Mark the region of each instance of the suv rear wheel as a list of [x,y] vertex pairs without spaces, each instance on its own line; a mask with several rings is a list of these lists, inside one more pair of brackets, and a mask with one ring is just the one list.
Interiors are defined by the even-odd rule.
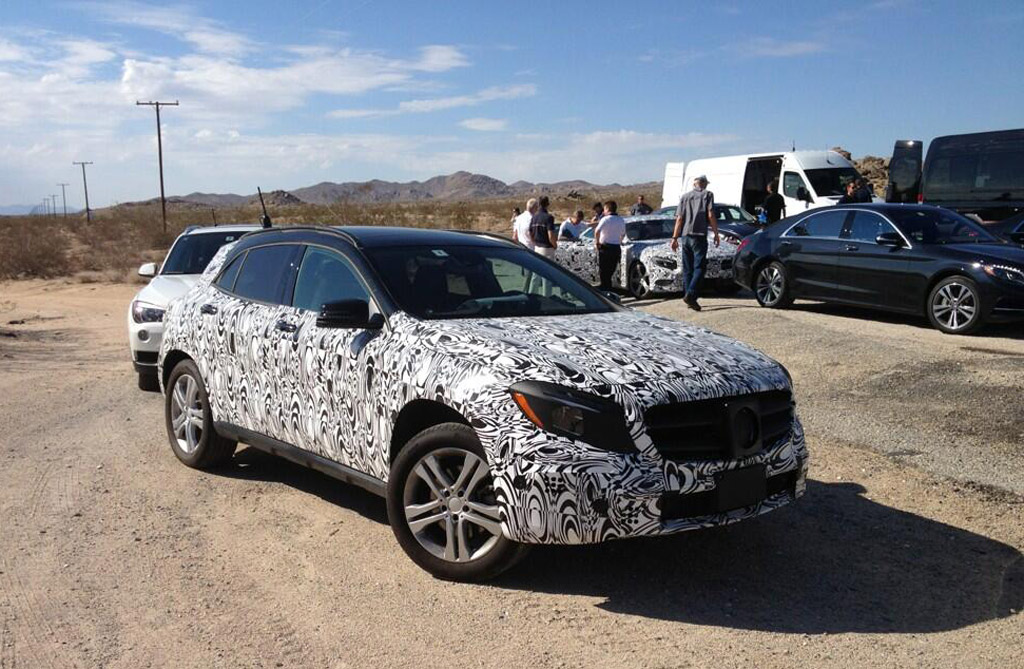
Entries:
[[772,308],[784,308],[790,306],[793,301],[790,290],[788,274],[785,267],[781,262],[773,261],[760,269],[755,277],[754,286],[755,297],[761,306]]
[[222,464],[231,458],[237,446],[236,442],[222,437],[216,433],[207,392],[198,368],[192,360],[182,360],[173,369],[167,383],[165,399],[165,421],[171,448],[178,459],[189,467],[204,469]]
[[524,556],[528,548],[505,537],[501,531],[498,505],[486,456],[472,428],[458,423],[445,423],[424,430],[412,438],[397,456],[391,470],[387,491],[388,516],[398,542],[413,561],[434,576],[445,580],[478,581],[490,579],[511,567]]

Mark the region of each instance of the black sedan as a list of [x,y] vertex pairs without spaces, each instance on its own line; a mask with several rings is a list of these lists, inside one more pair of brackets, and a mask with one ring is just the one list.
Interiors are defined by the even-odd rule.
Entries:
[[978,224],[954,212],[926,205],[862,204],[815,209],[782,220],[745,239],[738,248],[735,263],[735,280],[752,291],[762,307],[784,308],[799,298],[877,308],[892,311],[926,315],[935,327],[947,333],[967,334],[987,322],[1024,318],[1024,250],[991,235]]

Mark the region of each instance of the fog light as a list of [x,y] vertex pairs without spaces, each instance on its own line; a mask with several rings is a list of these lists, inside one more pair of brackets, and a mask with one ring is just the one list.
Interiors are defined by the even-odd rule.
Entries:
[[150,337],[148,331],[144,330],[140,330],[137,335],[139,340],[143,342],[147,342]]

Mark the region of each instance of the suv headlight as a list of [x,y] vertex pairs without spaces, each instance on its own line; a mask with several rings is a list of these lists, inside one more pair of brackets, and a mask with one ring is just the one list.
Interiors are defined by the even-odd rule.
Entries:
[[137,300],[132,302],[131,309],[132,318],[137,323],[147,323],[162,322],[165,313],[165,309],[152,304]]
[[671,258],[654,258],[652,262],[657,266],[669,270],[674,270],[678,268],[678,263],[675,259]]
[[981,269],[988,275],[1008,281],[1016,283],[1024,284],[1024,270],[1010,266],[982,264]]
[[525,381],[514,384],[510,389],[513,399],[527,418],[538,427],[554,434],[585,442],[600,449],[620,453],[638,453],[627,429],[623,407],[612,400],[552,383],[536,381]]

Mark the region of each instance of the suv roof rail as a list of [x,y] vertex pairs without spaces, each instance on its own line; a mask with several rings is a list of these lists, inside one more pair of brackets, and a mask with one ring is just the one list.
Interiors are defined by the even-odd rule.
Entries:
[[195,224],[187,226],[186,226],[182,233],[183,234],[187,234],[193,231],[194,230],[198,229],[203,226]]

